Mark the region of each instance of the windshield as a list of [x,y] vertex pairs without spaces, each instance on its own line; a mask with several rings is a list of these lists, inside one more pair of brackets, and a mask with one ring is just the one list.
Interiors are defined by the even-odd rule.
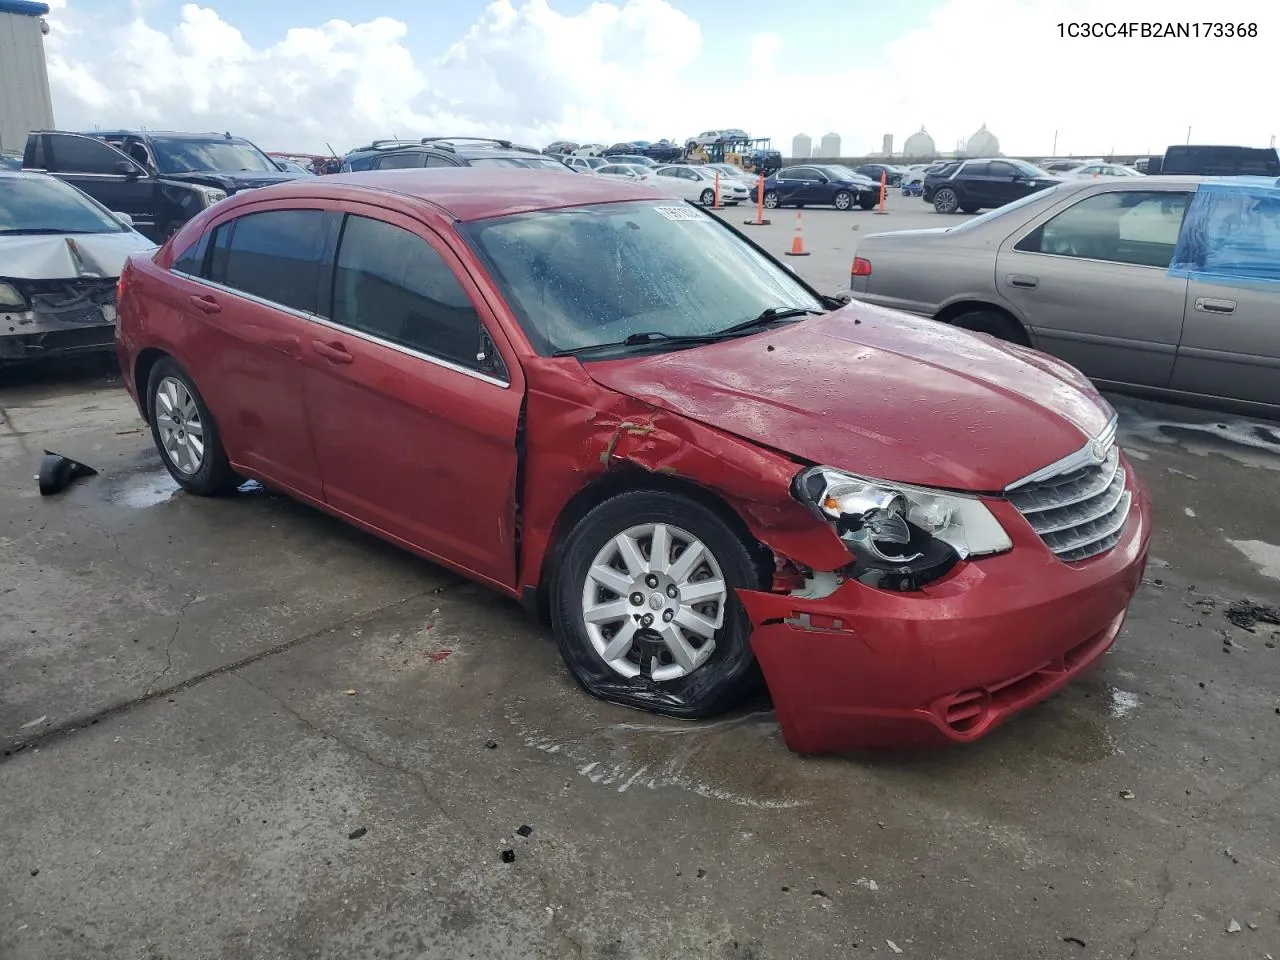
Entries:
[[1011,202],[973,217],[952,227],[947,228],[948,232],[963,232],[992,221],[1031,204],[1042,202],[1054,197],[1066,188],[1067,184],[1061,184],[1029,194]]
[[465,225],[463,231],[485,261],[535,348],[544,353],[621,341],[634,334],[653,332],[675,337],[714,334],[774,307],[822,311],[824,305],[791,275],[702,211],[684,204],[653,200],[595,205],[517,215]]
[[113,233],[124,232],[128,229],[103,208],[77,189],[52,177],[34,176],[30,177],[6,177],[0,180],[0,235]]
[[247,172],[280,172],[270,159],[249,142],[238,140],[184,140],[160,138],[152,138],[152,144],[159,173],[218,172],[228,173]]
[[550,157],[530,155],[526,157],[506,157],[492,156],[472,157],[468,158],[471,165],[487,165],[516,168],[555,169],[566,170],[566,166],[560,161]]

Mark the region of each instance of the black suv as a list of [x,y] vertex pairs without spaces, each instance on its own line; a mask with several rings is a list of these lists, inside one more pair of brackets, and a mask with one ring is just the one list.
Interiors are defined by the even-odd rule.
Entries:
[[343,159],[341,172],[431,167],[449,167],[485,165],[571,171],[562,161],[532,148],[515,145],[507,140],[461,137],[427,137],[420,140],[378,140],[349,152]]
[[975,213],[984,208],[996,208],[1027,195],[1058,185],[1063,181],[1021,160],[1000,158],[966,160],[950,163],[935,172],[928,173],[923,181],[922,196],[925,202],[932,203],[937,212],[945,214],[960,212]]
[[22,168],[46,172],[76,186],[111,210],[129,214],[137,230],[159,244],[200,211],[235,192],[296,178],[250,142],[227,134],[203,134],[127,131],[80,133],[61,131],[33,131],[28,137]]

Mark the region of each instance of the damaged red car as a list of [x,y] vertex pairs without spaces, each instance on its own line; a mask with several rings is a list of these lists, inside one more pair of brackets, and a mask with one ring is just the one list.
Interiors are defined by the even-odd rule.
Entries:
[[566,663],[585,690],[600,698],[687,719],[717,714],[766,682],[788,746],[801,753],[976,739],[1093,664],[1115,641],[1147,560],[1149,498],[1116,442],[1115,412],[1082,375],[1049,356],[928,321],[825,297],[717,218],[650,187],[536,171],[460,169],[353,174],[288,182],[237,195],[202,212],[153,255],[134,256],[119,284],[119,351],[123,372],[169,472],[190,493],[215,496],[251,477],[516,598],[549,619]]

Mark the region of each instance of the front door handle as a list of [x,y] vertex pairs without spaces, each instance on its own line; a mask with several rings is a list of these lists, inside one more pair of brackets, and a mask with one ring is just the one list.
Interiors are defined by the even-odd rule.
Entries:
[[1038,285],[1038,278],[1024,275],[1010,275],[1008,281],[1011,286],[1026,289],[1035,289]]
[[1198,311],[1202,312],[1218,314],[1230,314],[1234,312],[1236,308],[1236,302],[1232,300],[1209,298],[1202,297],[1195,300],[1194,308]]
[[208,314],[215,314],[220,312],[222,308],[218,301],[211,296],[205,295],[194,295],[189,298],[191,305],[201,311]]
[[315,352],[333,363],[346,364],[352,363],[354,358],[340,342],[327,343],[322,341],[312,340],[312,347]]

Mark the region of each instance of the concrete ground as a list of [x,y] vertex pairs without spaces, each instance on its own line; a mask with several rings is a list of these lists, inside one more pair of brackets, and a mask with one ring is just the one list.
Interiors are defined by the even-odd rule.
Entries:
[[[567,677],[549,637],[513,604],[279,496],[259,491],[211,501],[176,493],[118,382],[83,362],[4,376],[0,397],[0,951],[3,960],[267,960],[271,958],[668,958],[1030,957],[1255,958],[1280,954],[1280,627],[1237,628],[1224,614],[1233,600],[1280,603],[1280,427],[1121,399],[1122,438],[1156,497],[1155,558],[1118,644],[1094,672],[977,745],[938,753],[805,759],[787,752],[766,703],[713,723],[677,724],[587,699]],[[886,216],[806,210],[804,275],[837,290],[860,228],[918,225],[922,203],[897,199]],[[43,500],[31,478],[44,448],[81,458],[101,473]],[[794,213],[759,231],[774,250],[789,242]]]

